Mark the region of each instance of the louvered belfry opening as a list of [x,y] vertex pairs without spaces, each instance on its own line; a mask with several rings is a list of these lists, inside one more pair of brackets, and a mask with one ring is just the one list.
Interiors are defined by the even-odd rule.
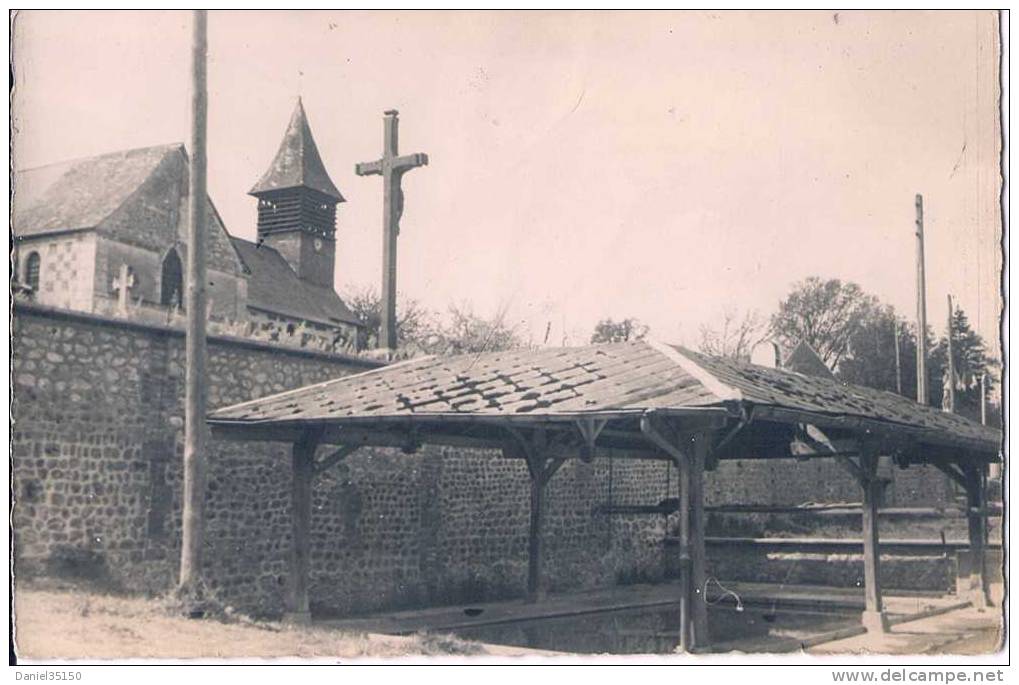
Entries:
[[308,188],[292,188],[258,194],[258,207],[257,230],[260,238],[273,234],[301,230],[314,236],[332,240],[335,236],[336,224],[336,200]]

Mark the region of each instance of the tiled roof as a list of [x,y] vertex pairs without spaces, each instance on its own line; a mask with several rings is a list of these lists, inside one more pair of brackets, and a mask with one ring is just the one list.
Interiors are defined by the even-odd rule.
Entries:
[[586,347],[519,350],[452,357],[420,359],[213,411],[211,422],[281,423],[299,421],[341,422],[352,419],[468,415],[479,417],[548,416],[559,414],[657,410],[728,406],[734,403],[760,404],[820,414],[847,415],[935,431],[987,444],[987,449],[996,449],[997,433],[963,418],[920,405],[901,396],[794,373],[698,354],[679,347],[639,341]]
[[16,172],[14,176],[14,234],[19,237],[38,235],[59,231],[95,228],[123,204],[149,177],[167,154],[181,147],[177,144],[120,151],[93,157],[63,162]]
[[275,190],[302,187],[311,188],[340,202],[345,201],[326,171],[311,132],[301,100],[299,99],[276,155],[267,171],[248,193],[254,195]]
[[238,238],[232,238],[233,245],[250,272],[248,283],[248,307],[292,318],[330,325],[340,322],[360,326],[360,322],[333,289],[314,285],[299,278],[297,274],[276,250],[264,244],[260,245]]
[[1000,437],[997,431],[983,426],[961,416],[918,403],[909,398],[893,393],[780,369],[774,369],[718,357],[712,357],[676,347],[678,351],[704,369],[714,378],[737,391],[743,401],[756,405],[762,405],[830,415],[858,417],[913,427],[938,431],[968,439],[987,442],[996,445]]

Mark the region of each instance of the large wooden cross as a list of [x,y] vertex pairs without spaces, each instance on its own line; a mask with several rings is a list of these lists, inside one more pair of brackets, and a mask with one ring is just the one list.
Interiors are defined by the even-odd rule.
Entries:
[[383,227],[384,231],[383,249],[382,314],[378,345],[395,351],[397,344],[396,319],[396,260],[400,218],[403,210],[403,197],[401,182],[403,174],[415,168],[428,165],[428,156],[422,153],[400,156],[398,152],[398,113],[395,109],[384,112],[384,151],[381,160],[356,164],[355,170],[358,176],[383,175],[384,189]]

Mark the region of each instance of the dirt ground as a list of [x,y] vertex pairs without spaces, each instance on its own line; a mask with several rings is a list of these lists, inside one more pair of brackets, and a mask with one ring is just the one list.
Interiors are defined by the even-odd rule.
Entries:
[[[51,583],[15,589],[15,644],[19,659],[43,660],[50,659],[126,660],[131,659],[318,659],[339,660],[417,656],[526,656],[552,653],[513,647],[472,643],[450,635],[420,634],[404,637],[365,632],[355,628],[289,626],[234,617],[225,620],[185,618],[171,601],[107,594],[90,589]],[[894,626],[889,634],[860,636],[821,644],[807,651],[813,654],[989,654],[1000,648],[1002,586],[994,587],[995,607],[982,611],[969,608]]]
[[329,629],[251,622],[244,619],[224,621],[212,619],[195,620],[176,615],[169,604],[158,600],[108,595],[77,589],[27,588],[15,592],[15,642],[19,659],[98,659],[103,660],[197,658],[286,658],[291,659],[380,657],[509,654],[502,650],[464,641],[454,637],[427,635],[404,637],[352,633]]

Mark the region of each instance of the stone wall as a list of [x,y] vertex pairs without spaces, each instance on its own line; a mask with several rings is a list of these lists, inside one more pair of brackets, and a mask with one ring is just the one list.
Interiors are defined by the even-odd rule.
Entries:
[[[177,329],[19,304],[13,326],[14,423],[12,427],[16,574],[67,573],[97,577],[128,590],[159,592],[173,586],[179,558],[184,355],[183,337]],[[526,583],[529,484],[525,465],[494,452],[427,447],[412,455],[385,449],[363,449],[316,480],[313,507],[311,598],[316,613],[346,615],[386,609],[521,596]],[[676,517],[602,514],[596,508],[604,504],[654,504],[677,493],[677,472],[663,463],[597,459],[591,464],[569,461],[550,482],[546,517],[545,574],[552,592],[660,579],[666,574],[664,537],[675,530]],[[290,446],[282,443],[213,442],[210,449],[205,566],[210,585],[225,601],[254,614],[273,615],[282,611],[290,540]],[[210,407],[222,406],[372,368],[376,362],[230,338],[212,338],[208,374]],[[706,480],[707,503],[798,503],[859,499],[854,482],[831,462],[723,462]],[[896,504],[932,488],[921,480],[893,490]],[[749,524],[771,533],[791,534],[779,523],[751,519]],[[723,523],[708,534],[733,533]]]
[[[20,304],[14,320],[14,424],[12,428],[16,572],[82,573],[130,590],[159,592],[173,585],[179,556],[184,340],[178,330]],[[525,585],[527,558],[528,476],[524,465],[490,452],[426,448],[413,455],[385,449],[364,449],[317,480],[315,487],[312,596],[319,613],[348,613],[441,602],[502,598],[520,595]],[[205,562],[210,585],[228,602],[253,613],[272,614],[281,611],[290,539],[290,446],[285,443],[215,443],[211,445]],[[602,460],[592,465],[570,463],[561,469],[550,487],[547,515],[546,570],[552,590],[662,577],[664,517],[609,517],[592,513],[607,495],[609,465]],[[370,368],[371,361],[214,337],[209,343],[209,406],[226,405]],[[612,465],[614,501],[658,501],[665,491],[664,465],[627,462]]]

